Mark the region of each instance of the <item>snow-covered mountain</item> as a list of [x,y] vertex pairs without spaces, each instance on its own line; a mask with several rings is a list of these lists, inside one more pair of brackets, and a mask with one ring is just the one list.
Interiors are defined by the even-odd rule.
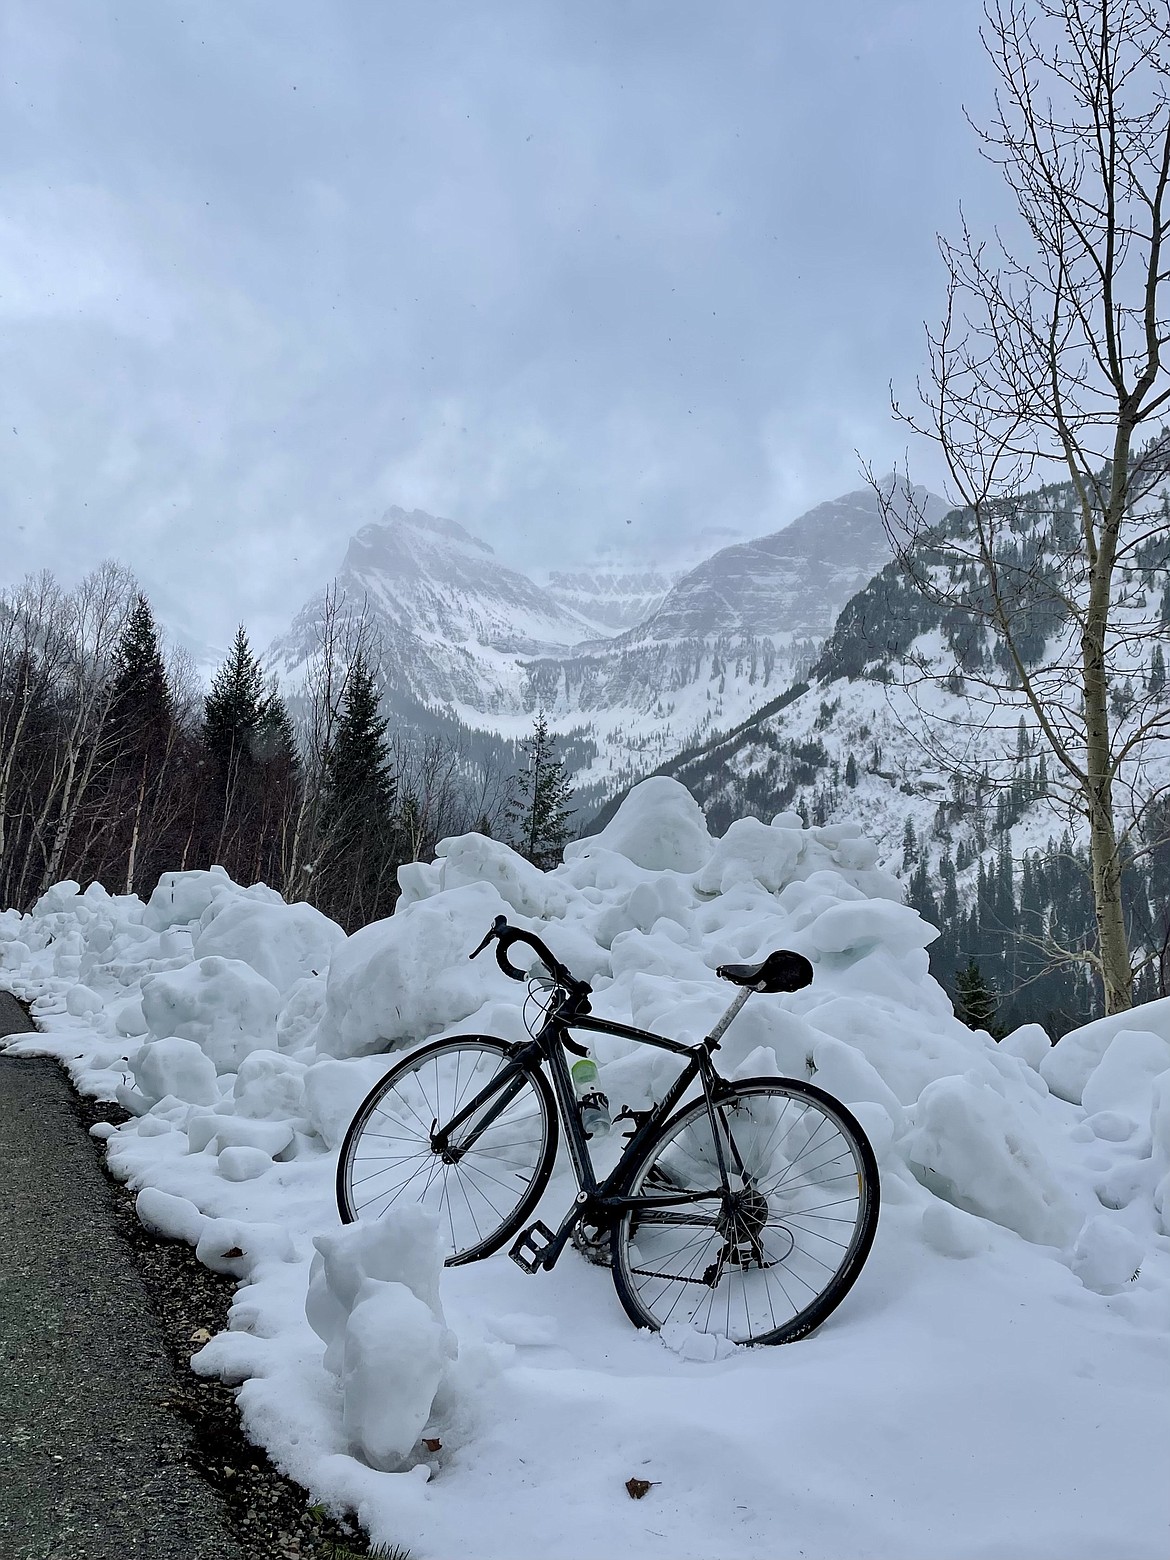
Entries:
[[[1087,1012],[1094,999],[1087,980],[1050,980],[1046,956],[1004,936],[1012,928],[1069,949],[1091,937],[1092,903],[1087,879],[1074,857],[1085,845],[1084,823],[1018,686],[1006,647],[968,614],[923,597],[904,568],[890,561],[846,603],[806,676],[730,731],[665,763],[660,771],[681,780],[702,803],[710,826],[720,832],[735,818],[793,812],[816,827],[856,823],[879,845],[881,864],[905,879],[908,901],[944,930],[931,962],[946,985],[972,957],[1007,991],[1026,983],[1030,1011]],[[1170,632],[1170,529],[1163,523],[1129,557],[1114,614],[1112,719],[1121,735],[1170,702],[1158,643],[1159,623]],[[1017,623],[1017,643],[1032,669],[1066,660],[1057,648],[1066,640],[1075,665],[1077,624],[1044,584],[1075,550],[1076,499],[1068,485],[1055,485],[1022,499],[1003,537],[1001,567],[1027,579],[1026,614]],[[1170,925],[1169,809],[1137,819],[1133,848],[1153,850],[1146,866],[1140,852],[1129,901],[1135,945],[1158,944]],[[932,572],[937,588],[960,595],[975,588],[965,560],[970,547],[969,520],[958,510],[946,517],[930,547],[921,548],[916,572]],[[1117,800],[1119,825],[1133,824],[1135,800],[1170,782],[1170,751],[1158,741],[1145,743],[1122,774]]]
[[[512,741],[527,734],[535,710],[545,709],[555,730],[572,739],[577,782],[599,793],[645,773],[677,753],[736,725],[775,696],[814,659],[844,601],[890,556],[876,498],[868,488],[814,508],[786,529],[751,542],[723,546],[681,574],[645,559],[620,567],[614,562],[558,572],[543,586],[499,562],[491,548],[453,521],[395,507],[353,538],[334,584],[348,612],[366,611],[381,649],[389,709],[415,722],[446,722]],[[266,656],[287,689],[295,688],[318,647],[325,592],[308,602]],[[920,495],[932,514],[944,506]]]
[[[844,603],[889,560],[890,550],[876,494],[868,487],[815,507],[784,529],[753,541],[722,548],[683,575],[644,622],[602,644],[582,643],[569,654],[530,662],[525,708],[542,707],[560,722],[589,720],[600,749],[589,778],[600,784],[628,781],[683,750],[733,728],[769,702],[812,664]],[[941,518],[946,504],[921,489],[914,498],[930,522]]]
[[650,563],[629,565],[615,560],[602,560],[592,565],[572,570],[550,571],[547,583],[547,593],[563,606],[594,624],[599,635],[617,634],[636,627],[650,617],[663,603],[682,570],[665,570]]
[[[379,521],[363,527],[351,541],[334,583],[346,613],[366,612],[388,677],[392,698],[407,705],[458,706],[482,717],[510,712],[522,705],[523,659],[564,649],[597,634],[599,628],[524,575],[499,563],[491,547],[451,520],[392,506]],[[301,608],[288,631],[271,644],[266,659],[285,683],[294,686],[317,649],[325,602],[322,592]]]
[[[781,531],[720,550],[683,576],[652,617],[642,625],[639,637],[660,641],[726,635],[743,637],[783,635],[794,640],[824,640],[844,603],[889,561],[890,551],[875,492],[867,487],[814,507]],[[941,518],[947,506],[923,490],[915,492],[929,523]]]

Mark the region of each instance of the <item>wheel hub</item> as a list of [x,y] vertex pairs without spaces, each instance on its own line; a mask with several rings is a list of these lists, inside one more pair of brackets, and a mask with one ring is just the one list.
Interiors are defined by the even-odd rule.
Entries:
[[718,1258],[704,1277],[713,1285],[728,1266],[741,1269],[770,1267],[786,1258],[793,1248],[794,1240],[787,1228],[771,1228],[772,1247],[779,1241],[783,1249],[765,1251],[762,1237],[769,1220],[769,1205],[766,1195],[752,1184],[731,1195],[730,1202],[717,1226],[725,1244]]

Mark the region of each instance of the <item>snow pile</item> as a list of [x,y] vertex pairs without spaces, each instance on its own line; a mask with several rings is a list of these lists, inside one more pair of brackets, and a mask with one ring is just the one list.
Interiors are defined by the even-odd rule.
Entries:
[[444,1400],[451,1364],[458,1352],[454,1334],[447,1328],[438,1293],[442,1262],[436,1218],[419,1207],[395,1209],[377,1223],[347,1227],[337,1234],[317,1236],[306,1304],[307,1319],[326,1345],[323,1364],[340,1380],[343,1397],[343,1426],[354,1450],[370,1467],[397,1470],[423,1439],[439,1440],[446,1429]]
[[[319,1498],[358,1513],[375,1538],[427,1557],[469,1550],[480,1556],[774,1555],[777,1543],[810,1556],[1155,1556],[1168,1510],[1151,1427],[1166,1376],[1165,1326],[1170,1285],[1170,1001],[1087,1026],[1054,1046],[1032,1025],[997,1043],[960,1025],[927,967],[933,930],[903,904],[872,843],[848,826],[804,830],[795,816],[740,821],[716,841],[685,789],[661,777],[637,786],[602,833],[569,847],[563,866],[542,874],[500,843],[475,834],[441,844],[434,862],[405,866],[396,914],[347,938],[314,910],[232,883],[222,871],[167,873],[148,901],[59,883],[26,915],[0,913],[2,981],[32,1005],[44,1034],[14,1047],[59,1055],[84,1091],[123,1103],[132,1120],[100,1129],[112,1171],[136,1190],[141,1220],[238,1282],[229,1327],[200,1352],[194,1367],[236,1384],[248,1431]],[[438,1273],[432,1231],[417,1209],[378,1226],[339,1230],[333,1190],[338,1145],[354,1110],[396,1054],[437,1036],[468,1031],[522,1039],[524,990],[470,952],[499,913],[542,936],[572,971],[593,983],[595,1012],[689,1042],[707,1034],[733,994],[714,970],[788,946],[812,960],[813,985],[786,997],[754,997],[726,1033],[716,1061],[726,1075],[780,1074],[814,1082],[850,1105],[872,1140],[882,1175],[882,1215],[872,1256],[845,1304],[812,1339],[782,1351],[711,1350],[700,1338],[637,1334],[619,1309],[608,1274],[568,1252],[553,1274],[524,1277],[504,1256]],[[679,1060],[628,1039],[590,1038],[611,1103],[642,1109],[670,1088]],[[562,1158],[537,1216],[557,1225],[576,1189]],[[623,1486],[631,1475],[651,1481],[651,1495],[632,1506]],[[603,1172],[621,1147],[618,1134],[598,1149]]]

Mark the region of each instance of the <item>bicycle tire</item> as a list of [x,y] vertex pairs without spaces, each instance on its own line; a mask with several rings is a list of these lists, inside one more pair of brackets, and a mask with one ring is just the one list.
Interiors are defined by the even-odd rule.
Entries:
[[336,1191],[339,1213],[345,1224],[379,1216],[401,1199],[437,1208],[447,1250],[445,1265],[453,1266],[481,1259],[498,1250],[522,1226],[538,1202],[551,1176],[558,1140],[558,1118],[551,1087],[540,1068],[524,1066],[519,1091],[471,1148],[454,1163],[446,1162],[431,1146],[432,1127],[450,1119],[511,1060],[515,1047],[493,1036],[461,1035],[414,1050],[387,1073],[364,1098],[347,1130],[337,1162]]
[[[741,1344],[783,1344],[809,1335],[840,1304],[856,1280],[873,1244],[881,1201],[875,1153],[853,1115],[824,1090],[795,1079],[755,1078],[736,1083],[714,1108],[726,1136],[725,1161],[733,1139],[748,1173],[733,1177],[739,1202],[730,1208],[720,1194],[675,1209],[622,1212],[611,1233],[612,1272],[618,1299],[635,1325],[656,1330],[675,1320]],[[705,1097],[676,1111],[646,1147],[623,1182],[624,1195],[635,1195],[652,1186],[699,1192],[719,1185],[718,1160]]]

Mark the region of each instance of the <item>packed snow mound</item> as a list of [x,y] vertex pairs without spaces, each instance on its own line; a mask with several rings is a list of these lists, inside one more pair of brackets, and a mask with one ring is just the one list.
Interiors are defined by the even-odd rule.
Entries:
[[901,901],[901,885],[891,875],[875,867],[876,848],[844,826],[804,830],[799,819],[792,821],[792,815],[780,814],[769,826],[754,817],[733,821],[724,836],[714,844],[707,861],[695,880],[701,894],[726,893],[738,883],[755,883],[776,894],[789,883],[806,880],[824,869],[834,872],[866,896]]
[[250,1050],[275,1047],[279,993],[274,985],[243,959],[208,956],[173,972],[151,975],[142,985],[142,1010],[151,1035],[160,1038],[177,1035],[198,1043],[220,1073],[234,1072]]
[[194,942],[194,956],[200,958],[214,955],[244,960],[275,987],[284,998],[299,980],[323,973],[346,936],[341,927],[307,903],[286,904],[281,900],[269,902],[234,895],[222,897],[207,908],[201,916],[201,929]]
[[283,902],[279,894],[264,885],[256,885],[246,889],[236,884],[221,866],[213,866],[209,869],[163,873],[141,916],[143,924],[153,931],[164,932],[175,926],[187,926],[202,919],[212,907],[225,897],[245,897],[254,901],[279,904]]
[[[424,1040],[473,1013],[484,1001],[484,972],[469,963],[468,955],[498,914],[510,914],[511,906],[488,884],[474,883],[447,890],[436,889],[434,896],[408,904],[402,913],[359,929],[338,951],[329,968],[324,1014],[314,1037],[317,1051],[339,1058],[389,1050],[398,1043]],[[482,929],[469,944],[467,931],[475,925]]]
[[684,786],[669,777],[653,777],[633,787],[605,828],[598,835],[570,843],[564,853],[567,862],[600,850],[613,851],[649,871],[672,870],[687,873],[698,871],[709,858],[713,845],[701,809]]
[[1115,1037],[1122,1032],[1139,1028],[1170,1043],[1170,997],[1140,1007],[1140,1025],[1136,1021],[1134,1012],[1114,1014],[1092,1022],[1058,1040],[1040,1066],[1041,1075],[1053,1093],[1073,1103],[1081,1104],[1083,1091],[1090,1077],[1101,1062]]
[[429,880],[427,892],[481,883],[494,887],[509,907],[519,914],[540,919],[563,916],[567,907],[567,895],[550,875],[542,872],[506,844],[477,833],[441,841],[436,847],[436,862]]
[[388,1471],[401,1467],[429,1427],[437,1439],[445,1412],[444,1391],[458,1349],[455,1337],[446,1324],[438,1292],[442,1262],[436,1217],[417,1207],[394,1209],[376,1223],[349,1226],[336,1235],[316,1236],[305,1311],[311,1326],[325,1344],[324,1367],[340,1379],[343,1401],[343,1423],[351,1445],[365,1464]]
[[1014,1230],[1026,1240],[1060,1246],[1074,1236],[1082,1220],[1045,1155],[1041,1141],[1016,1109],[991,1084],[966,1077],[939,1079],[922,1091],[906,1146],[910,1163],[928,1187],[947,1202]]
[[[136,1188],[142,1221],[239,1283],[228,1328],[196,1355],[194,1368],[238,1385],[246,1425],[316,1497],[362,1513],[378,1538],[407,1543],[421,1556],[451,1553],[485,1522],[484,1556],[514,1555],[518,1518],[500,1521],[492,1492],[506,1486],[544,1554],[559,1559],[610,1552],[771,1555],[779,1523],[798,1522],[797,1545],[818,1558],[873,1554],[871,1529],[851,1526],[832,1500],[795,1512],[774,1478],[774,1445],[792,1440],[779,1404],[797,1403],[815,1444],[799,1478],[812,1489],[852,1423],[866,1436],[848,1466],[880,1499],[898,1465],[872,1461],[889,1379],[955,1381],[962,1400],[896,1405],[897,1422],[931,1425],[914,1450],[948,1494],[930,1552],[944,1554],[960,1508],[968,1529],[982,1521],[985,1480],[935,1438],[940,1425],[962,1422],[988,1371],[1034,1373],[986,1414],[986,1445],[1028,1472],[1003,1543],[986,1555],[1057,1550],[1033,1520],[1035,1457],[1043,1458],[1060,1507],[1086,1543],[1060,1542],[1065,1554],[1115,1553],[1079,1502],[1085,1489],[1133,1478],[1150,1438],[1138,1433],[1170,1283],[1170,1000],[1092,1024],[1051,1046],[1034,1025],[1000,1043],[959,1023],[927,965],[934,930],[903,905],[871,842],[850,828],[804,829],[792,814],[737,824],[715,841],[683,787],[657,778],[633,789],[609,825],[546,874],[479,834],[442,842],[435,861],[404,866],[395,914],[346,937],[316,912],[212,871],[167,874],[149,901],[59,883],[26,914],[0,913],[3,983],[30,1002],[44,1034],[14,1047],[59,1055],[86,1091],[123,1102],[133,1119],[96,1128],[113,1173]],[[716,1060],[724,1075],[794,1077],[825,1089],[853,1110],[876,1150],[883,1212],[874,1251],[855,1289],[812,1350],[732,1351],[695,1390],[707,1343],[687,1334],[656,1343],[629,1330],[602,1275],[568,1253],[554,1275],[525,1279],[506,1260],[440,1271],[427,1219],[411,1207],[385,1224],[338,1230],[334,1191],[338,1147],[361,1100],[402,1053],[461,1031],[524,1039],[526,990],[473,951],[498,914],[537,934],[592,990],[595,1013],[693,1043],[708,1033],[734,995],[716,969],[790,947],[811,959],[813,984],[788,996],[754,996],[724,1035]],[[1109,1468],[1085,1462],[1074,1399],[1049,1412],[1051,1384],[1075,1355],[1100,1413],[1093,1361],[1121,1339],[1136,1365],[1113,1418]],[[612,1108],[646,1109],[672,1086],[678,1058],[626,1038],[589,1037]],[[644,1467],[656,1478],[671,1488],[632,1540],[624,1480]],[[555,1226],[576,1190],[561,1163],[538,1213]],[[618,1449],[596,1476],[618,1480],[614,1509],[580,1473],[616,1435]],[[560,1537],[530,1504],[567,1501],[575,1519]],[[891,1555],[926,1548],[890,1511]],[[821,1434],[809,1408],[860,1391]],[[739,1505],[771,1514],[753,1538]],[[601,1523],[597,1544],[578,1542],[585,1519]],[[921,1484],[903,1495],[917,1514]],[[439,1495],[424,1481],[442,1467]]]

